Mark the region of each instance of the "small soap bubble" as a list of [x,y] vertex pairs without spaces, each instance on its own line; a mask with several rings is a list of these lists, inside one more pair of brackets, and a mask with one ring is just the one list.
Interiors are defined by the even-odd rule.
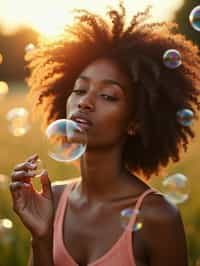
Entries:
[[18,107],[10,110],[8,112],[6,116],[6,118],[8,121],[8,128],[12,135],[17,136],[22,136],[26,134],[30,128],[29,116],[29,112],[24,108],[22,107]]
[[9,244],[14,240],[13,233],[13,222],[9,219],[5,218],[1,218],[3,219],[0,219],[0,243],[1,245],[5,245]]
[[162,182],[163,190],[165,198],[174,204],[179,204],[183,203],[188,200],[189,196],[189,187],[188,180],[186,176],[180,173],[176,173],[176,174],[169,176],[166,177]]
[[198,6],[197,6],[193,9],[192,10],[189,16],[189,20],[191,25],[193,28],[195,30],[200,32],[200,5]]
[[48,150],[48,155],[53,159],[60,162],[70,162],[75,160],[82,156],[86,149],[87,145],[87,136],[85,131],[74,121],[66,119],[59,119],[50,124],[47,128],[45,132],[47,142]]
[[35,45],[31,43],[30,43],[26,45],[25,48],[25,52],[27,53],[32,51],[35,50]]
[[[143,220],[140,211],[138,209],[126,208],[127,209],[123,209],[120,213],[120,221],[121,225],[125,230],[138,231],[142,229],[143,225]],[[131,217],[133,217],[135,214],[136,218],[135,223],[131,229],[128,228],[128,227]]]
[[166,51],[163,56],[163,60],[164,64],[167,68],[174,69],[178,68],[182,63],[181,56],[181,55],[178,50],[172,49],[170,49]]
[[192,110],[188,109],[182,109],[178,111],[177,112],[177,121],[183,126],[188,127],[186,126],[191,126],[192,123],[194,118],[194,114]]
[[1,98],[7,95],[7,94],[9,90],[8,84],[4,81],[0,81],[0,98]]

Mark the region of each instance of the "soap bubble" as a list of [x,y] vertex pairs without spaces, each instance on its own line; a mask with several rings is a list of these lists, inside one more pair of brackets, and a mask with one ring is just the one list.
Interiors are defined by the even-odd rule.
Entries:
[[180,173],[176,173],[176,174],[166,177],[162,182],[163,189],[164,195],[166,198],[167,199],[174,204],[178,204],[183,203],[189,198],[189,189],[188,180],[186,176]]
[[48,155],[53,159],[60,162],[70,162],[75,160],[79,158],[85,152],[87,144],[87,136],[85,131],[81,128],[79,126],[77,123],[71,120],[65,119],[59,119],[50,124],[47,128],[45,133],[47,139],[48,151]]
[[196,6],[191,12],[189,16],[189,19],[190,23],[194,30],[199,31],[200,33],[200,5],[198,6]]
[[177,112],[177,119],[178,121],[181,125],[186,127],[191,125],[193,121],[194,115],[193,111],[189,109],[182,109],[178,111]]
[[163,58],[164,65],[168,68],[173,69],[178,68],[182,63],[181,56],[179,52],[180,51],[178,51],[174,49],[170,49],[168,50],[164,53]]
[[9,90],[8,84],[4,81],[0,81],[0,98],[1,98],[7,95],[7,94]]
[[13,134],[15,136],[22,136],[26,134],[30,128],[29,117],[29,113],[25,108],[21,107],[17,107],[10,110],[9,111],[6,116],[6,117],[8,121],[9,122],[8,127],[12,135]]
[[25,48],[25,52],[27,53],[32,51],[35,50],[35,45],[31,43],[30,43],[26,45]]
[[[139,231],[143,226],[143,220],[140,211],[138,209],[126,208],[127,209],[123,209],[120,213],[120,222],[122,227],[127,230],[135,231]],[[134,223],[133,227],[129,228],[128,227],[131,217],[134,217],[132,216],[136,216],[135,225]]]
[[6,245],[4,244],[9,244],[14,240],[13,233],[13,225],[12,221],[6,218],[2,218],[1,220],[0,218],[0,244]]

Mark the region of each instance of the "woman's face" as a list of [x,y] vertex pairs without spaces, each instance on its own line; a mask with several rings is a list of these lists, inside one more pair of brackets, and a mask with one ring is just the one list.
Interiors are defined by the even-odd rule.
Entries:
[[95,146],[103,145],[104,146],[119,144],[123,140],[127,133],[127,129],[131,116],[132,107],[131,106],[132,93],[131,83],[128,77],[124,72],[120,70],[119,65],[110,59],[102,58],[93,62],[85,68],[77,78],[70,96],[67,101],[67,118],[78,121],[78,117],[90,121],[90,123],[85,123],[82,119],[78,122],[84,122],[84,124],[79,124],[87,131],[88,137],[88,145]]

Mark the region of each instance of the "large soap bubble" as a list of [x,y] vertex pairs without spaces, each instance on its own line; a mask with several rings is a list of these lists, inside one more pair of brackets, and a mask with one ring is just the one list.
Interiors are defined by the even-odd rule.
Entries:
[[87,136],[85,131],[81,128],[79,126],[76,122],[68,119],[59,119],[50,124],[47,128],[45,132],[48,148],[48,155],[53,159],[60,162],[70,162],[75,160],[82,156],[86,149],[87,143]]

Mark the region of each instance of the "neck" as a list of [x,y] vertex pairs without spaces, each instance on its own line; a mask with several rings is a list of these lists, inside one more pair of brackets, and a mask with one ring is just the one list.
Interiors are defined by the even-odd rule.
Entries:
[[80,193],[89,200],[91,200],[107,198],[111,195],[119,193],[124,183],[125,173],[126,171],[123,165],[122,160],[122,150],[118,145],[108,150],[104,149],[87,150],[81,159],[80,165],[81,169],[81,174],[82,180],[80,188]]

